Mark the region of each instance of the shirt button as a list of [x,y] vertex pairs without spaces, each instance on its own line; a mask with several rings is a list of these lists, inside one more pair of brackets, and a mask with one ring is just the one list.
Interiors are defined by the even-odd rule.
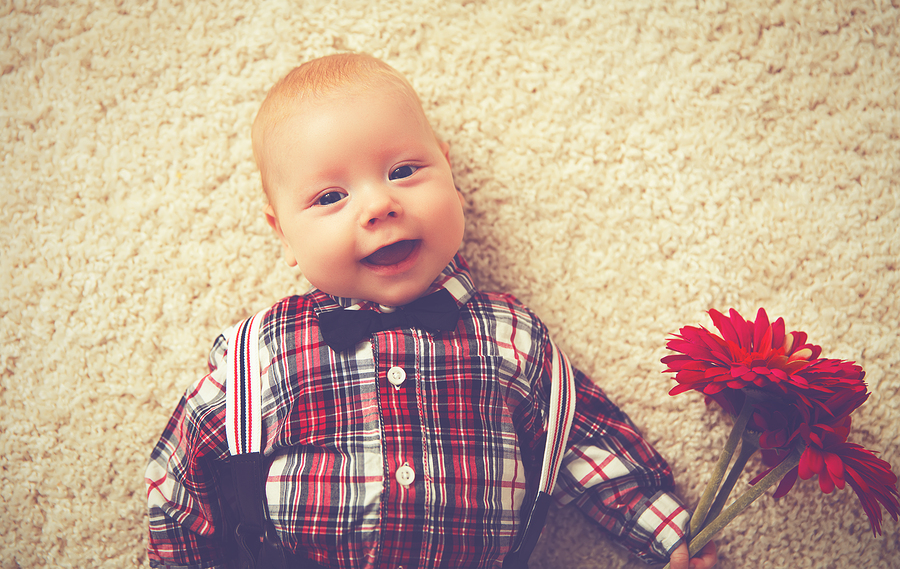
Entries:
[[405,463],[400,467],[398,468],[395,474],[395,478],[402,486],[407,487],[413,483],[415,479],[415,473],[413,469],[407,464],[409,463]]
[[390,368],[387,373],[388,380],[393,386],[398,387],[404,382],[407,376],[405,371],[401,368],[396,366]]

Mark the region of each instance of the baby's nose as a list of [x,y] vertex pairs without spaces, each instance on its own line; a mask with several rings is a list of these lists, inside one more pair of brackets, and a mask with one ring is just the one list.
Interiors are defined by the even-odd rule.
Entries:
[[370,227],[385,219],[398,217],[402,213],[402,209],[400,205],[392,196],[389,192],[381,190],[372,190],[367,198],[360,220],[361,226]]

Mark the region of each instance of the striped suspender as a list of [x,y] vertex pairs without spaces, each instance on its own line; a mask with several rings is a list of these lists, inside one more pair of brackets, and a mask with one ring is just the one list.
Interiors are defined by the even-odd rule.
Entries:
[[[226,358],[226,432],[230,456],[219,463],[219,481],[222,490],[229,493],[228,497],[222,496],[228,504],[234,536],[226,539],[236,550],[236,555],[226,566],[254,569],[299,569],[322,568],[308,560],[302,547],[291,553],[283,548],[269,516],[265,491],[266,477],[266,462],[261,450],[262,432],[261,409],[261,374],[259,356],[259,344],[260,326],[266,311],[262,311],[239,324],[229,342]],[[230,483],[222,484],[223,477]]]
[[550,496],[555,485],[574,417],[575,407],[575,396],[574,373],[567,359],[554,345],[551,375],[551,391],[547,433],[540,481],[537,495],[526,515],[522,517],[522,528],[513,549],[504,560],[503,569],[526,569],[528,561],[542,531],[551,502]]
[[539,487],[541,491],[550,494],[555,486],[575,412],[575,397],[574,372],[566,357],[553,345],[554,352],[550,401],[550,411],[548,419],[548,433],[547,442],[545,446],[541,478]]
[[266,311],[264,311],[240,323],[229,344],[226,356],[226,429],[229,451],[232,456],[243,454],[261,452],[261,382],[259,358],[259,326]]

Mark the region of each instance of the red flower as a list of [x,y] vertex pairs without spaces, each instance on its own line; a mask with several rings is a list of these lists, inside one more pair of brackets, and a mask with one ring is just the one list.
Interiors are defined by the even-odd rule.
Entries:
[[846,390],[865,391],[864,371],[852,362],[832,359],[819,359],[821,347],[807,343],[807,333],[797,332],[786,333],[782,317],[770,325],[765,309],[759,309],[755,321],[746,321],[733,308],[727,317],[715,310],[708,311],[721,336],[701,327],[685,326],[667,342],[667,347],[678,354],[663,357],[662,362],[669,367],[664,372],[675,372],[675,379],[678,383],[669,393],[674,395],[691,390],[699,391],[721,403],[724,398],[733,407],[735,403],[732,392],[749,387],[768,392],[809,407],[820,406],[834,393]]
[[748,388],[753,391],[754,411],[747,428],[758,433],[764,461],[770,468],[750,483],[754,484],[786,458],[800,438],[805,445],[797,466],[785,475],[775,493],[776,499],[791,490],[798,476],[806,481],[816,475],[821,490],[826,493],[849,484],[861,501],[875,535],[881,534],[881,504],[896,521],[900,512],[896,477],[889,464],[861,446],[848,442],[852,412],[869,398],[862,368],[852,362],[820,358],[821,348],[808,343],[804,332],[785,333],[783,318],[771,324],[765,311],[760,308],[754,321],[746,321],[733,308],[727,317],[715,310],[708,312],[721,336],[700,327],[685,326],[667,342],[667,347],[677,353],[661,359],[678,383],[669,393],[674,395],[691,390],[699,391],[734,415],[743,407]]
[[799,465],[784,478],[776,493],[776,498],[788,493],[797,476],[805,480],[817,475],[820,488],[824,493],[831,493],[835,487],[842,489],[848,483],[859,499],[869,519],[874,536],[881,534],[882,513],[879,504],[883,506],[895,521],[900,513],[900,502],[898,502],[897,477],[892,471],[889,463],[875,456],[873,452],[846,440],[850,423],[849,416],[844,423],[830,431],[819,429],[803,428],[803,437],[807,445],[801,456]]
[[806,441],[816,433],[841,433],[842,440],[846,440],[850,425],[850,414],[869,398],[869,392],[848,389],[831,395],[817,406],[810,408],[794,405],[786,405],[780,400],[771,400],[755,406],[755,412],[748,427],[752,430],[760,433],[760,448],[765,449],[788,449],[794,440],[801,434]]
[[[895,521],[900,513],[900,502],[898,502],[897,477],[892,471],[890,464],[879,458],[872,452],[856,444],[841,440],[839,436],[828,436],[816,439],[823,444],[814,444],[811,439],[801,456],[799,465],[784,476],[773,497],[777,499],[790,492],[798,477],[807,480],[817,475],[820,488],[824,493],[831,493],[835,487],[842,489],[849,484],[859,499],[869,519],[872,531],[877,537],[881,532],[882,513],[879,504],[883,506]],[[784,459],[788,454],[772,450],[763,450],[764,462],[771,467],[752,480],[750,484],[755,484]]]

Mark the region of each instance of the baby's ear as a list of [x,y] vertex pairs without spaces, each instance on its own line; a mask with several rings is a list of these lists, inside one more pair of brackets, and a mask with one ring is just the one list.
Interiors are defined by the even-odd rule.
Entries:
[[278,221],[273,207],[271,204],[267,204],[264,209],[264,213],[266,220],[267,224],[275,231],[280,235],[281,233],[280,225]]
[[281,241],[285,262],[290,266],[297,266],[297,261],[284,234],[276,215],[274,208],[271,204],[267,204],[264,209],[267,224],[273,229]]

